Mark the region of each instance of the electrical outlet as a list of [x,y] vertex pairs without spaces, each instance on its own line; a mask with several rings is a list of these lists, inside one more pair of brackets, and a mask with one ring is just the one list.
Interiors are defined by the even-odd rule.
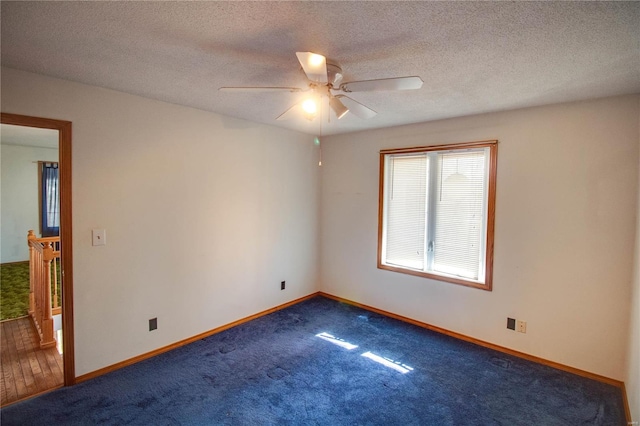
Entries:
[[153,319],[149,319],[149,331],[152,331],[157,329],[157,318],[151,318]]
[[282,290],[286,290],[285,289],[286,284],[285,281],[281,281],[281,285],[280,289]]
[[507,327],[508,329],[515,330],[516,326],[516,320],[513,318],[507,318]]
[[526,321],[518,320],[517,323],[517,331],[522,333],[526,333]]

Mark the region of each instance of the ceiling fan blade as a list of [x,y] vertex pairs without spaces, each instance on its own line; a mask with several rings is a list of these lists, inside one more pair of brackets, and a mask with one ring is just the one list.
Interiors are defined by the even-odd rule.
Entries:
[[301,92],[307,89],[303,89],[295,87],[220,87],[218,90],[222,92],[255,92],[253,93],[262,92]]
[[345,95],[336,95],[335,97],[340,99],[344,105],[348,108],[349,112],[350,112],[359,117],[364,119],[368,119],[373,117],[378,113],[349,97]]
[[349,82],[342,83],[339,88],[341,90],[345,92],[376,91],[397,90],[407,90],[420,89],[423,84],[423,80],[418,76],[406,76],[408,77],[403,77],[380,79]]
[[314,82],[323,83],[328,83],[327,73],[326,58],[322,55],[309,52],[296,52],[297,57],[308,79]]
[[297,116],[302,115],[302,108],[299,104],[295,104],[277,117],[276,120],[282,121],[294,118]]

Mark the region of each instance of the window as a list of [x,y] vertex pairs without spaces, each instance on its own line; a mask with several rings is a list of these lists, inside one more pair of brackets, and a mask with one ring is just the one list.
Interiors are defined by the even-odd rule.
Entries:
[[40,185],[40,203],[41,233],[42,237],[59,236],[60,208],[59,179],[58,167],[58,163],[39,162],[40,170],[39,169]]
[[378,268],[385,269],[490,290],[492,285],[493,238],[495,203],[497,140],[459,144],[416,148],[381,150],[380,155],[380,180]]

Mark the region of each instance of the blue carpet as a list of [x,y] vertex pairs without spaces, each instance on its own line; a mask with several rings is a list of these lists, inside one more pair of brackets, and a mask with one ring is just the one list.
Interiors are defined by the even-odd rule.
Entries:
[[316,297],[172,351],[72,387],[65,388],[1,409],[0,418],[3,426],[53,424],[76,425],[104,424],[119,425],[435,425],[625,425],[621,392],[618,388],[497,352],[322,297]]

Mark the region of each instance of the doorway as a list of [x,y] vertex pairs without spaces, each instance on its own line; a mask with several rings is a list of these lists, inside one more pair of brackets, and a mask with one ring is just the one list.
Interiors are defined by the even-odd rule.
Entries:
[[[61,297],[61,310],[63,361],[63,382],[66,387],[75,383],[73,316],[72,229],[71,194],[71,122],[44,118],[26,116],[14,114],[2,113],[0,119],[0,123],[15,126],[23,126],[25,131],[36,129],[50,129],[58,132],[58,155],[60,204],[59,223],[60,249],[60,277],[62,278],[63,286]],[[24,326],[21,328],[14,325],[13,337],[25,333]],[[3,336],[2,345],[8,342]],[[38,355],[44,360],[44,355]],[[34,395],[28,395],[21,398],[29,397]]]

